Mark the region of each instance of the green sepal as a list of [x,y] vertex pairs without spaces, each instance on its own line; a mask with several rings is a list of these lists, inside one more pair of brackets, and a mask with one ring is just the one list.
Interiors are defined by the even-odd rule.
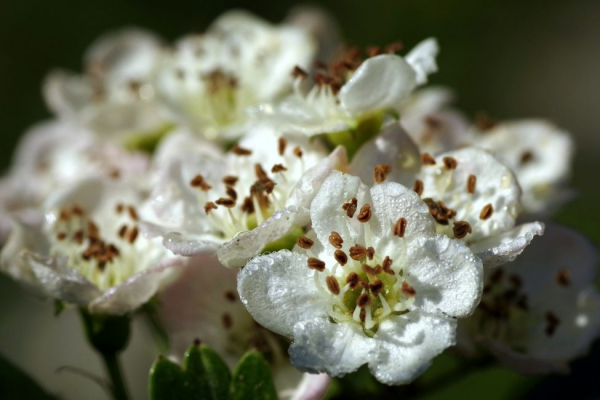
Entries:
[[87,310],[82,308],[80,311],[85,333],[88,340],[96,350],[102,354],[117,354],[126,348],[130,335],[130,317],[126,315],[122,316],[103,314],[90,314]]
[[229,400],[276,400],[278,399],[276,390],[268,363],[258,351],[249,351],[244,355],[233,374],[230,390]]

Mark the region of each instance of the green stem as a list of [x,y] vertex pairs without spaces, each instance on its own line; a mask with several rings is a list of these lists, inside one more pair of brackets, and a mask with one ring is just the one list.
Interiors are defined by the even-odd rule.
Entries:
[[129,398],[125,385],[122,372],[118,358],[116,353],[109,354],[101,353],[102,358],[104,362],[105,367],[110,378],[112,385],[111,391],[115,400],[128,400]]

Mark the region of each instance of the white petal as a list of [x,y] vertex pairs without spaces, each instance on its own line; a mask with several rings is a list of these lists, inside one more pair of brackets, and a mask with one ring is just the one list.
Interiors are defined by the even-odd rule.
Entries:
[[326,318],[315,319],[296,323],[294,327],[294,341],[290,347],[289,352],[292,364],[301,370],[313,373],[324,372],[334,377],[339,377],[355,371],[362,365],[368,363],[374,358],[377,347],[377,341],[366,336],[357,324],[347,323],[336,324],[331,322]]
[[430,38],[421,42],[405,56],[405,61],[416,71],[416,82],[418,86],[427,82],[427,76],[432,73],[437,72],[436,58],[439,51],[439,47],[436,39]]
[[220,247],[217,254],[220,262],[224,265],[230,268],[237,268],[243,266],[252,257],[258,254],[268,244],[281,238],[294,226],[303,226],[309,224],[309,214],[307,209],[291,206],[277,211],[270,217],[253,230],[243,233]]
[[408,384],[425,371],[430,364],[432,359],[448,347],[452,346],[455,342],[456,321],[452,319],[417,311],[413,311],[404,315],[391,317],[382,322],[374,338],[381,343],[378,357],[369,363],[369,367],[374,376],[382,383],[390,385]]
[[62,118],[71,119],[76,119],[85,106],[92,102],[94,94],[93,86],[89,78],[77,75],[70,72],[56,70],[49,73],[44,81],[43,88],[44,99],[47,105],[53,113]]
[[315,286],[313,276],[315,272],[307,267],[307,257],[285,250],[253,258],[240,272],[238,276],[238,291],[243,302],[256,321],[260,324],[276,333],[289,337],[294,337],[294,325],[299,322],[317,317],[327,318],[326,308],[327,304],[324,298]]
[[544,224],[539,222],[533,222],[519,225],[512,229],[500,234],[493,236],[471,243],[469,247],[483,262],[486,268],[498,266],[514,260],[529,245],[536,235],[542,235],[544,232]]
[[363,145],[353,157],[349,172],[360,177],[363,182],[369,183],[373,182],[373,171],[376,166],[382,164],[386,164],[391,167],[391,171],[387,178],[388,181],[395,182],[408,186],[414,183],[415,176],[419,171],[421,166],[419,150],[412,140],[397,122],[392,122],[381,130],[380,134]]
[[338,95],[342,108],[355,115],[372,111],[379,111],[398,107],[400,103],[416,86],[416,72],[402,57],[386,54],[367,59],[355,72],[349,81],[343,86]]
[[182,234],[178,232],[167,232],[168,229],[162,228],[163,238],[163,245],[174,254],[184,256],[193,256],[201,254],[215,254],[218,250],[222,240],[216,237],[212,237],[208,235],[198,235]]
[[415,306],[431,312],[440,311],[451,317],[464,317],[472,313],[480,300],[483,287],[483,268],[480,260],[472,254],[468,247],[458,240],[449,239],[446,235],[437,235],[433,237],[419,237],[408,244],[408,255],[405,272],[406,280],[416,291]]
[[314,400],[321,399],[325,394],[331,380],[327,374],[309,374],[305,373],[302,380],[299,384],[290,400]]

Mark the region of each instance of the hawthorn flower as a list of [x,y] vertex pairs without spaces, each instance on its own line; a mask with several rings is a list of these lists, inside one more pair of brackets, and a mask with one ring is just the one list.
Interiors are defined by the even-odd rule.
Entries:
[[162,48],[162,41],[150,32],[137,29],[127,29],[122,31],[110,33],[98,39],[87,51],[84,60],[85,72],[81,75],[59,70],[51,72],[44,83],[44,94],[47,105],[61,120],[74,121],[81,124],[104,139],[121,143],[133,147],[143,146],[157,139],[169,129],[169,125],[156,102],[155,91],[150,79]]
[[498,358],[505,365],[521,373],[530,374],[557,372],[568,372],[568,363],[575,358],[584,354],[600,333],[600,295],[595,288],[594,282],[597,274],[598,252],[584,237],[572,230],[556,225],[550,225],[545,235],[536,241],[514,262],[486,271],[484,291],[482,300],[473,316],[461,322],[459,347],[468,352],[474,352],[479,347],[486,349]]
[[[418,45],[403,58],[393,54],[400,46],[391,45],[387,50],[389,54],[379,54],[361,61],[359,51],[350,51],[343,60],[320,69],[312,77],[316,84],[305,94],[302,85],[309,75],[303,68],[295,68],[294,73],[295,79],[294,92],[274,108],[266,107],[261,110],[263,115],[269,117],[286,129],[310,135],[369,129],[377,133],[384,113],[389,111],[396,112],[402,100],[408,97],[415,87],[426,82],[428,74],[437,71],[435,60],[438,50],[437,42],[433,39],[427,39]],[[375,129],[368,127],[374,125]]]
[[529,214],[547,214],[572,197],[573,193],[566,186],[570,177],[574,151],[574,144],[569,134],[550,123],[543,120],[517,120],[495,124],[485,130],[479,128],[474,131],[474,144],[493,152],[514,171],[523,190],[522,204],[525,211]]
[[442,154],[434,158],[428,153],[423,153],[421,158],[422,168],[413,185],[413,190],[420,195],[429,208],[436,223],[437,232],[462,240],[481,258],[486,266],[495,266],[512,260],[519,255],[535,236],[543,233],[543,223],[533,222],[515,226],[520,207],[521,190],[513,172],[488,152],[471,147]]
[[236,271],[224,268],[214,256],[204,255],[190,258],[182,274],[158,296],[160,322],[167,332],[172,355],[180,359],[190,344],[197,340],[206,344],[222,356],[230,368],[234,368],[242,356],[250,349],[258,349],[271,364],[274,379],[280,398],[297,400],[321,398],[330,382],[327,375],[303,374],[289,364],[289,360],[286,353],[287,341],[257,324],[241,302],[236,289]]
[[165,246],[176,254],[189,256],[204,252],[218,251],[219,260],[227,267],[240,267],[251,257],[257,254],[268,244],[281,239],[275,246],[280,248],[292,245],[294,238],[302,233],[300,228],[308,224],[308,213],[307,208],[323,180],[334,167],[345,162],[345,152],[340,147],[328,156],[324,149],[308,142],[306,137],[297,138],[278,136],[276,131],[266,126],[254,126],[245,138],[226,153],[205,145],[204,141],[184,132],[174,133],[167,138],[157,153],[157,162],[161,165],[151,199],[150,206],[154,215],[145,226],[147,235],[163,236]]
[[342,376],[367,363],[377,380],[387,384],[408,383],[425,370],[432,358],[455,342],[456,318],[469,315],[479,301],[482,287],[482,262],[460,241],[435,233],[435,223],[427,207],[414,192],[397,183],[384,183],[369,189],[356,177],[332,171],[313,201],[310,209],[313,231],[299,238],[294,252],[283,250],[253,258],[238,274],[238,291],[243,302],[257,322],[274,332],[293,339],[289,352],[292,364],[302,370],[310,372],[325,372],[333,376]]
[[139,232],[139,215],[137,209],[141,199],[139,192],[130,184],[97,179],[88,179],[58,191],[43,204],[45,220],[35,224],[16,221],[9,239],[2,250],[0,266],[4,272],[49,296],[67,303],[87,308],[92,313],[123,314],[133,310],[150,299],[171,275],[172,270],[180,261],[168,252],[159,241],[146,239]]
[[86,178],[101,177],[116,180],[131,180],[142,181],[149,164],[148,158],[141,153],[127,152],[117,146],[99,140],[88,131],[71,123],[60,121],[48,121],[34,126],[26,132],[17,147],[10,170],[0,181],[0,243],[4,242],[10,232],[13,217],[31,223],[42,220],[43,212],[40,208],[45,199],[58,189]]
[[173,51],[164,54],[155,78],[158,93],[174,115],[190,129],[209,138],[239,136],[248,117],[250,108],[270,103],[291,90],[293,80],[290,74],[296,64],[306,67],[310,64],[317,50],[314,41],[308,32],[291,25],[275,26],[248,13],[239,11],[231,11],[218,18],[203,35],[186,36],[177,42]]

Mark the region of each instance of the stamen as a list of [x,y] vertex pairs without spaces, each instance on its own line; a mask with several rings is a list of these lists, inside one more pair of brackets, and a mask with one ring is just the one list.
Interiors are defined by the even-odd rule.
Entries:
[[546,325],[545,332],[547,336],[552,336],[561,322],[556,315],[549,311],[545,314],[546,320]]
[[276,164],[272,167],[271,171],[272,173],[276,173],[284,171],[287,171],[287,168],[281,164]]
[[248,149],[242,147],[236,144],[232,147],[231,152],[239,156],[248,156],[252,154],[252,151]]
[[57,240],[61,241],[65,239],[67,236],[67,234],[63,232],[58,232],[56,236]]
[[256,176],[259,181],[268,180],[269,180],[269,178],[264,170],[261,165],[257,163],[254,167],[255,173]]
[[369,204],[364,204],[361,208],[357,217],[358,221],[364,223],[368,222],[370,219],[372,215],[371,209]]
[[406,229],[407,224],[407,220],[403,217],[401,217],[396,223],[392,229],[393,235],[400,237],[404,237]]
[[329,290],[332,294],[337,295],[340,293],[340,289],[339,284],[337,280],[334,276],[328,276],[326,279],[326,283]]
[[382,267],[379,265],[374,266],[376,267],[372,267],[366,264],[363,264],[361,267],[362,270],[369,275],[375,276],[381,274],[382,272]]
[[312,269],[321,272],[325,269],[325,262],[322,261],[317,258],[311,257],[307,260],[308,269]]
[[254,210],[254,205],[252,200],[251,197],[246,197],[243,202],[241,208],[242,211],[247,213],[250,214],[254,213],[255,209]]
[[470,224],[466,221],[457,221],[453,223],[453,231],[454,235],[457,239],[461,239],[465,237],[466,235],[472,233],[472,228]]
[[395,53],[400,51],[404,48],[404,44],[402,42],[398,41],[388,44],[385,48],[385,52],[388,53]]
[[234,207],[236,203],[234,199],[228,198],[220,198],[215,201],[216,205],[220,205],[230,208]]
[[489,203],[485,206],[484,206],[480,213],[479,217],[481,220],[485,220],[489,219],[492,215],[493,213],[493,209],[492,204],[489,204]]
[[382,291],[384,286],[382,281],[380,279],[376,279],[374,282],[369,285],[369,289],[370,288],[372,294],[376,296]]
[[314,241],[304,236],[302,236],[298,238],[296,242],[298,246],[304,249],[310,249],[314,245]]
[[348,257],[347,257],[346,253],[341,250],[336,250],[334,253],[334,257],[338,263],[342,266],[346,265],[348,261]]
[[224,292],[224,296],[228,301],[233,302],[235,302],[237,298],[237,297],[234,291],[232,290],[227,290]]
[[445,167],[447,170],[451,170],[456,169],[457,165],[457,160],[452,157],[444,157],[443,159],[443,163]]
[[222,321],[223,327],[227,330],[231,329],[233,323],[231,315],[227,313],[224,313],[222,316]]
[[228,175],[223,178],[223,183],[228,186],[234,186],[237,182],[240,179],[236,176],[234,176]]
[[360,245],[354,245],[356,246],[352,246],[349,250],[350,257],[355,260],[360,260],[365,258],[367,254],[367,249],[364,247]]
[[525,151],[521,156],[520,161],[521,165],[527,164],[528,163],[532,161],[534,157],[534,154],[530,151]]
[[423,165],[429,165],[429,166],[437,164],[433,156],[430,154],[426,152],[421,155],[421,161]]
[[357,306],[361,308],[362,308],[366,307],[370,305],[372,301],[371,298],[368,293],[362,293],[357,300]]
[[216,204],[213,202],[207,202],[204,207],[205,212],[208,216],[209,215],[211,211],[218,208]]
[[122,213],[124,209],[124,205],[122,203],[118,203],[115,208],[116,213],[118,214]]
[[70,214],[66,209],[65,211],[64,209],[60,211],[60,217],[59,215],[60,220],[66,221],[70,219]]
[[232,199],[236,201],[238,196],[236,191],[230,186],[229,185],[226,189],[226,194]]
[[118,231],[118,235],[120,238],[124,238],[128,229],[127,225],[122,225]]
[[285,138],[281,137],[278,140],[278,152],[280,156],[283,156],[284,153],[287,145],[287,142]]
[[366,49],[366,52],[369,57],[374,57],[382,53],[381,48],[378,46],[371,46]]
[[292,72],[292,76],[295,78],[299,78],[303,80],[307,78],[308,77],[308,73],[303,69],[300,67],[296,65],[293,70]]
[[84,232],[82,230],[78,230],[74,235],[73,238],[72,238],[74,242],[80,245],[83,243],[84,236]]
[[128,239],[129,243],[133,244],[137,238],[139,233],[139,231],[137,227],[134,227],[130,233]]
[[339,234],[338,232],[332,231],[329,237],[329,241],[331,245],[338,249],[341,249],[342,247],[343,240]]
[[350,289],[354,289],[358,286],[361,281],[359,275],[355,272],[351,272],[347,277],[346,279],[346,283],[349,284],[350,288]]
[[565,269],[562,269],[557,272],[556,277],[556,283],[561,286],[565,287],[570,285],[571,281],[570,274],[569,270]]
[[80,205],[76,204],[74,204],[71,208],[72,215],[73,214],[78,216],[82,216],[84,214],[84,210]]
[[373,172],[373,177],[375,184],[381,183],[382,182],[386,180],[392,168],[389,164],[380,164],[376,166],[375,165]]
[[356,211],[357,207],[357,200],[354,196],[349,202],[345,203],[342,205],[342,209],[346,211],[349,218],[353,217]]
[[386,256],[383,262],[382,268],[384,272],[385,272],[390,275],[395,275],[395,273],[391,268],[393,261],[389,256]]
[[424,188],[423,182],[420,180],[415,180],[413,187],[413,191],[414,191],[420,196],[422,195]]
[[422,199],[427,205],[431,214],[436,221],[438,223],[442,225],[449,225],[449,219],[451,219],[456,215],[456,211],[449,208],[444,204],[441,200],[436,202],[430,198]]
[[405,281],[403,281],[401,291],[402,294],[407,297],[415,297],[416,295],[416,290],[410,285]]
[[207,191],[211,189],[211,185],[209,184],[205,181],[203,176],[198,174],[190,181],[190,186],[195,188],[199,188],[201,190],[206,192]]
[[303,154],[302,149],[298,146],[294,148],[293,153],[296,157],[301,158]]
[[375,249],[371,246],[366,249],[367,257],[370,260],[372,260],[374,256],[375,252]]
[[467,182],[466,189],[469,194],[473,194],[475,192],[476,188],[477,179],[475,175],[471,174],[472,175],[469,175]]

